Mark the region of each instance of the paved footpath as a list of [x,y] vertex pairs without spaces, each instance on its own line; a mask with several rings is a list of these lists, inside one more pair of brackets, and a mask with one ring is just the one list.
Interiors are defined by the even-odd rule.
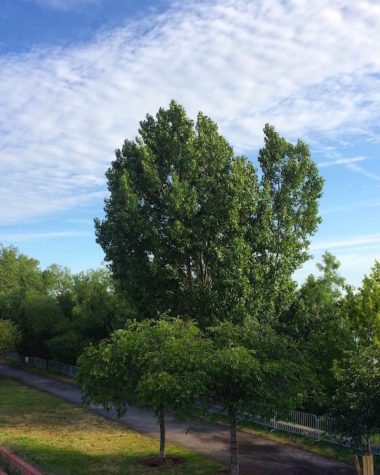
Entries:
[[[310,453],[286,444],[279,444],[269,440],[243,432],[238,433],[241,475],[356,475],[356,469],[340,462]],[[199,424],[195,426],[188,432],[188,425],[176,422],[173,417],[168,416],[166,425],[167,431],[167,439],[171,442],[207,456],[225,464],[229,465],[229,435],[228,428],[219,424]],[[0,375],[15,380],[25,385],[48,393],[76,405],[81,405],[81,393],[79,388],[71,384],[48,377],[0,364]],[[101,416],[114,420],[130,428],[155,438],[159,438],[159,427],[155,420],[151,411],[135,407],[128,407],[126,416],[118,419],[115,411],[108,412],[99,407],[91,406],[91,411]]]

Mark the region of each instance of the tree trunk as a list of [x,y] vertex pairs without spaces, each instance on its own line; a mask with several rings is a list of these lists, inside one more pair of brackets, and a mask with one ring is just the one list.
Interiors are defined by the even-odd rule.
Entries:
[[164,407],[161,407],[160,412],[160,454],[159,459],[160,463],[164,463],[166,455],[165,450],[166,437],[165,418],[165,411]]
[[190,292],[192,292],[192,278],[191,259],[190,252],[187,248],[185,252],[185,257],[187,273],[188,287]]
[[231,455],[231,475],[239,475],[238,451],[237,437],[236,432],[236,414],[235,414],[231,417],[230,422],[230,433]]

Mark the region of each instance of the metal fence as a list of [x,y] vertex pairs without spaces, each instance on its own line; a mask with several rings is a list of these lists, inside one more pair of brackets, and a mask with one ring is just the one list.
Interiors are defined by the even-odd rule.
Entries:
[[[338,436],[334,433],[334,418],[328,417],[319,417],[313,414],[299,411],[293,411],[285,418],[277,418],[276,415],[267,417],[261,415],[269,413],[268,408],[264,411],[259,405],[253,412],[256,416],[248,415],[241,416],[244,419],[274,430],[279,430],[311,438],[319,441],[323,441],[348,447],[351,447],[351,441],[350,437]],[[370,442],[370,449],[372,454],[380,455],[380,429],[377,428]]]
[[[350,447],[351,443],[350,438],[346,437],[337,437],[334,433],[334,419],[329,417],[319,417],[313,414],[299,411],[292,411],[287,418],[277,418],[269,408],[261,405],[256,405],[252,411],[241,415],[241,419],[255,423],[269,428],[273,430],[278,430],[332,443]],[[22,356],[17,353],[11,353],[6,356],[11,360],[38,368],[66,375],[73,378],[78,372],[78,366],[67,364],[57,361],[44,359],[37,357],[32,357]],[[373,454],[380,455],[380,429],[377,429],[370,443],[370,449]],[[215,405],[209,411],[214,413],[222,414],[221,410]]]
[[48,369],[51,371],[66,375],[72,377],[76,375],[78,371],[78,367],[74,365],[67,364],[57,361],[52,360],[48,360]]
[[48,360],[38,357],[22,356],[17,353],[11,353],[6,356],[12,360],[26,365],[35,367],[40,369],[47,370],[69,376],[74,378],[78,371],[78,366],[68,364],[53,360]]
[[370,442],[370,447],[371,453],[375,454],[380,455],[380,429],[376,429],[376,430]]

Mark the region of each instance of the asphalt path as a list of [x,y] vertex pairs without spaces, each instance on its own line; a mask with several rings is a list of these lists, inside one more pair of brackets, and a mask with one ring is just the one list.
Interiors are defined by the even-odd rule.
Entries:
[[[356,475],[356,470],[346,464],[311,453],[287,444],[281,444],[244,432],[238,431],[239,456],[241,475]],[[167,440],[178,445],[188,448],[227,465],[229,464],[229,428],[220,424],[195,424],[189,429],[189,424],[177,423],[172,416],[168,414],[166,424]],[[0,375],[17,381],[27,386],[50,394],[76,405],[81,405],[81,392],[79,388],[71,384],[56,379],[25,371],[2,364],[0,364]],[[159,438],[159,427],[152,412],[146,409],[133,406],[128,407],[126,415],[119,419],[114,409],[109,412],[97,406],[91,406],[89,410],[99,415],[118,422],[127,427],[154,438]]]

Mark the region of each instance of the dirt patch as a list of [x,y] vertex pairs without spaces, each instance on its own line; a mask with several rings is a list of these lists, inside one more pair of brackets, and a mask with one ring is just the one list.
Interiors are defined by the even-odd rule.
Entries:
[[185,459],[178,457],[170,456],[165,458],[165,459],[162,463],[157,455],[153,457],[147,457],[143,459],[140,460],[140,464],[151,467],[168,466],[174,466],[182,464],[183,464],[187,461]]

